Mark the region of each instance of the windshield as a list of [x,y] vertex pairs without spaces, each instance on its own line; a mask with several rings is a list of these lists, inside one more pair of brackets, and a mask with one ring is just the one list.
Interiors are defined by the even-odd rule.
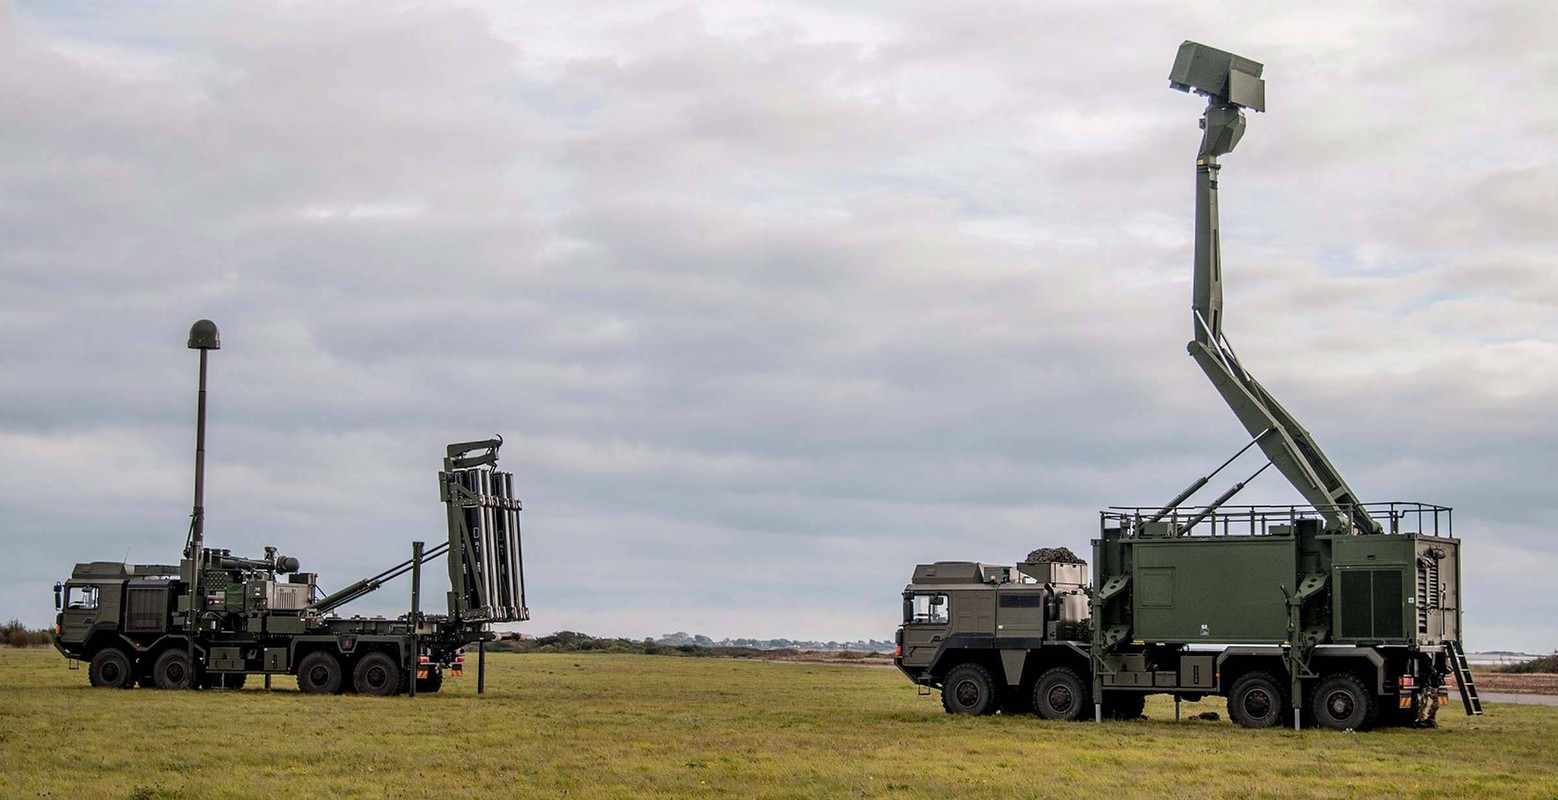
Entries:
[[916,594],[906,598],[904,606],[904,623],[945,624],[948,620],[948,596],[944,594]]
[[98,586],[66,586],[65,591],[64,607],[69,610],[94,610],[98,608]]

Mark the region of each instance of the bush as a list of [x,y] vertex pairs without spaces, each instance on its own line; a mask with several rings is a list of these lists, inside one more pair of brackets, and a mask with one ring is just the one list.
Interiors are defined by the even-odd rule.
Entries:
[[0,626],[0,643],[13,647],[33,647],[49,645],[52,641],[52,634],[49,630],[41,629],[29,629],[18,620],[13,619]]
[[1520,663],[1508,665],[1497,668],[1495,672],[1524,674],[1535,673],[1558,673],[1558,652],[1550,655]]

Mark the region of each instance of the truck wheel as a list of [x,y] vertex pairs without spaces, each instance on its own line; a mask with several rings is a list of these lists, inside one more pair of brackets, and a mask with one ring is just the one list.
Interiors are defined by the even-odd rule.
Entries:
[[356,689],[359,693],[376,696],[390,696],[400,691],[404,678],[404,673],[395,663],[393,658],[382,652],[366,654],[358,663],[354,671],[353,682]]
[[416,679],[416,689],[419,694],[426,693],[437,693],[441,689],[444,677],[441,670],[430,670],[427,678]]
[[193,667],[186,651],[178,647],[164,651],[158,658],[153,668],[153,680],[158,689],[177,690],[187,689],[200,684],[200,677],[197,668]]
[[1132,692],[1105,693],[1102,711],[1105,719],[1128,721],[1139,719],[1143,713],[1146,701],[1146,695],[1142,693]]
[[305,656],[299,663],[297,674],[298,689],[303,693],[320,694],[339,694],[342,688],[342,668],[338,659],[328,652],[316,651]]
[[111,647],[100,651],[91,659],[88,674],[90,684],[95,687],[118,688],[132,688],[134,684],[132,667],[128,656],[120,649]]
[[1317,687],[1313,695],[1311,710],[1318,725],[1335,730],[1364,730],[1372,726],[1379,712],[1377,698],[1355,674],[1338,673],[1324,679]]
[[234,673],[212,674],[208,673],[202,681],[202,688],[236,690],[242,689],[246,682],[247,673]]
[[1282,720],[1286,705],[1283,692],[1274,678],[1266,672],[1250,672],[1235,680],[1228,696],[1227,708],[1230,719],[1244,727],[1251,728],[1264,728],[1279,724]]
[[1076,721],[1085,718],[1090,702],[1090,696],[1080,675],[1073,669],[1066,667],[1054,667],[1042,674],[1036,684],[1033,695],[1033,709],[1042,719]]
[[954,714],[985,715],[993,713],[997,708],[995,685],[988,671],[980,664],[968,663],[957,666],[950,671],[943,684],[942,695],[944,710]]

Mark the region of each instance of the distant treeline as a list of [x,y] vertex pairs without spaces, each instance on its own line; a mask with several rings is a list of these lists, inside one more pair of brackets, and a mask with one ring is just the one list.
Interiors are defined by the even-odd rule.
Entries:
[[[649,639],[637,640],[622,638],[599,638],[573,631],[560,631],[553,634],[532,639],[502,639],[489,645],[490,649],[507,652],[562,653],[584,652],[682,656],[769,659],[803,655],[817,651],[803,648],[768,648],[726,645],[714,643],[706,645],[692,642],[677,644],[669,644]],[[864,651],[850,651],[840,650],[833,652],[833,657],[841,659],[867,659],[873,654]]]
[[891,653],[894,648],[894,642],[882,640],[829,641],[777,639],[765,639],[744,638],[713,640],[705,635],[694,635],[679,631],[663,635],[653,640],[657,644],[678,646],[690,644],[705,647],[729,647],[765,650],[791,649],[807,651],[853,651],[883,653]]
[[0,643],[12,647],[28,647],[43,646],[51,644],[53,640],[51,631],[44,629],[29,629],[18,620],[13,619],[0,626]]
[[1550,674],[1558,672],[1558,652],[1550,655],[1522,662],[1499,667],[1495,671],[1505,673],[1519,673],[1523,674],[1536,673]]

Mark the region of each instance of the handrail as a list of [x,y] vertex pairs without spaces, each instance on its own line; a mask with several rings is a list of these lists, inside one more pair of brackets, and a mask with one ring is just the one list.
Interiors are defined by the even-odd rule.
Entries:
[[1271,529],[1275,525],[1295,526],[1301,521],[1310,520],[1323,527],[1326,520],[1339,517],[1350,521],[1349,531],[1367,531],[1361,521],[1368,520],[1378,525],[1381,535],[1416,534],[1453,539],[1453,508],[1416,501],[1389,501],[1351,505],[1336,505],[1320,508],[1307,505],[1181,506],[1164,515],[1160,506],[1112,506],[1100,512],[1100,530],[1117,529],[1122,537],[1165,538],[1195,536],[1275,536]]

